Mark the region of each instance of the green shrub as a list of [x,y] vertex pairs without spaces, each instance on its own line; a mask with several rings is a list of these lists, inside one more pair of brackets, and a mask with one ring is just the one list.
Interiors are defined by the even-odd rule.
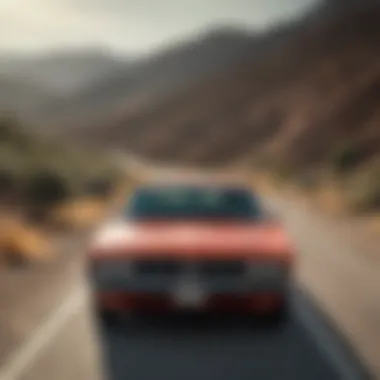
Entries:
[[115,185],[113,180],[112,179],[103,177],[104,178],[92,178],[86,181],[84,185],[84,194],[87,195],[105,198],[111,195],[111,194],[114,189]]
[[19,201],[32,214],[39,217],[49,208],[72,197],[84,195],[90,195],[100,197],[108,197],[117,185],[118,181],[121,177],[119,171],[97,151],[84,150],[74,145],[66,145],[52,138],[36,136],[24,129],[13,115],[0,115],[0,196],[10,193],[14,194]]
[[294,183],[301,188],[305,190],[313,190],[317,188],[319,184],[319,178],[317,172],[313,171],[307,171],[309,172],[304,172],[294,176]]
[[348,143],[343,143],[335,151],[332,156],[332,164],[334,172],[340,174],[345,174],[354,168],[361,163],[365,155],[360,148],[356,147],[352,144]]
[[351,181],[349,181],[345,187],[345,191],[350,205],[353,210],[361,212],[376,211],[380,211],[380,166],[374,167],[364,170],[356,175]]
[[19,124],[18,120],[10,115],[0,116],[0,143],[10,145],[13,149],[18,150],[25,153],[25,150],[27,150],[34,145],[37,140],[30,134]]
[[18,191],[18,180],[17,176],[13,171],[9,169],[5,169],[1,168],[0,171],[0,196],[2,197],[6,196],[15,195]]
[[26,160],[17,153],[11,146],[3,144],[4,145],[0,145],[0,192],[1,196],[6,196],[11,195],[16,198],[19,194],[20,185],[20,181],[26,166]]
[[104,198],[109,197],[119,185],[121,181],[122,177],[122,172],[118,168],[111,164],[107,162],[103,162],[98,165],[93,167],[87,171],[87,178],[84,184],[84,191],[86,195],[97,196]]
[[277,165],[274,170],[273,172],[274,178],[280,182],[286,182],[293,179],[295,175],[295,171],[290,168],[289,166],[281,165]]
[[18,125],[15,120],[8,115],[1,115],[0,118],[0,142],[4,142],[13,139],[15,132],[15,131],[18,127]]
[[28,205],[40,206],[44,207],[53,205],[63,201],[68,198],[71,194],[69,183],[67,179],[58,172],[50,169],[42,169],[30,174],[26,179],[22,190],[24,199]]

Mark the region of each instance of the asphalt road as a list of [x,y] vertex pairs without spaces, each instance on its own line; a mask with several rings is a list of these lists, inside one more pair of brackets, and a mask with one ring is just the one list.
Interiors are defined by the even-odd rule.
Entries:
[[111,380],[131,379],[135,380],[154,379],[191,379],[208,380],[212,379],[229,380],[237,379],[242,380],[302,379],[315,380],[362,379],[366,378],[354,368],[349,366],[354,362],[336,344],[335,337],[322,322],[316,318],[314,313],[296,292],[294,296],[295,305],[294,314],[291,320],[278,331],[265,328],[246,317],[193,317],[193,316],[150,318],[140,321],[127,323],[128,328],[103,329],[103,350],[105,359],[105,367]]
[[311,304],[299,291],[295,289],[293,315],[287,324],[275,331],[243,316],[227,317],[194,317],[190,316],[154,317],[123,321],[118,325],[111,327],[101,326],[94,321],[84,293],[73,293],[60,310],[34,339],[26,351],[20,353],[21,359],[17,359],[13,369],[8,366],[8,375],[4,375],[4,379],[37,380],[51,379],[58,380],[96,380],[107,379],[114,380],[129,379],[133,380],[154,379],[218,379],[223,380],[242,379],[261,379],[356,380],[367,379],[358,371],[350,353],[340,347],[335,335],[318,315]]
[[[18,345],[4,362],[0,370],[0,380],[95,380],[105,378],[112,380],[127,379],[135,380],[146,379],[254,379],[322,379],[365,380],[365,376],[356,372],[355,361],[347,350],[341,348],[335,332],[328,327],[315,309],[296,287],[293,295],[294,309],[292,318],[283,329],[276,331],[260,328],[243,317],[221,319],[209,318],[203,319],[169,318],[134,321],[116,328],[99,329],[95,323],[87,303],[86,284],[77,269],[78,275],[69,278],[69,290],[56,307],[28,337],[23,344]],[[300,248],[300,263],[296,280],[306,285],[317,297],[323,309],[336,323],[371,369],[373,379],[380,379],[380,301],[378,294],[380,279],[378,275],[379,263],[377,259],[378,246],[367,239],[352,235],[352,225],[317,214],[298,204],[273,199],[269,202],[282,213],[285,221]]]
[[289,200],[273,197],[268,201],[280,214],[289,232],[293,236],[299,251],[297,274],[298,282],[304,284],[315,296],[319,305],[333,322],[336,327],[347,339],[370,369],[375,379],[380,379],[380,299],[379,295],[380,283],[380,237],[369,233],[364,229],[360,222],[341,217],[327,216],[307,204],[303,204],[299,199]]

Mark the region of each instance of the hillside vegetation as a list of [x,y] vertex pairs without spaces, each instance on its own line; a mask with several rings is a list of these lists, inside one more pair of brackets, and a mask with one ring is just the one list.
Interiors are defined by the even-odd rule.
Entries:
[[23,259],[34,260],[50,257],[53,249],[52,234],[69,229],[85,228],[99,221],[106,209],[106,203],[111,201],[122,179],[120,170],[105,156],[98,152],[92,152],[66,145],[61,141],[57,141],[31,133],[14,118],[7,115],[0,117],[0,264],[4,259],[13,261]]

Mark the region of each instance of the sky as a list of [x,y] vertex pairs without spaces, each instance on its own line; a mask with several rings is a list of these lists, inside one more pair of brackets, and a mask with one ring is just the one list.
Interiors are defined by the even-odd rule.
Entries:
[[102,46],[124,54],[142,54],[158,48],[163,44],[177,40],[213,25],[234,23],[257,30],[262,30],[272,25],[295,17],[315,4],[318,0],[0,0],[0,49],[15,51],[36,51],[50,49],[91,46],[90,47]]

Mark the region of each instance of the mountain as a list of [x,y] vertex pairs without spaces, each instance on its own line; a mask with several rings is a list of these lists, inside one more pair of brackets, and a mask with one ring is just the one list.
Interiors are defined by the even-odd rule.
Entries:
[[22,121],[30,122],[30,120],[34,115],[35,110],[47,101],[51,96],[50,92],[39,86],[27,82],[14,77],[0,75],[0,114],[3,112],[9,112],[17,114]]
[[[355,6],[351,1],[351,7],[340,8],[326,17],[324,11],[330,12],[332,8],[319,8],[320,19],[314,12],[311,23],[298,22],[293,28],[277,31],[282,44],[274,44],[253,58],[258,37],[250,46],[252,52],[244,52],[250,58],[230,68],[178,95],[163,99],[160,103],[132,111],[91,129],[92,137],[83,129],[83,135],[93,139],[94,143],[105,144],[134,151],[156,160],[177,161],[206,164],[211,163],[228,163],[249,156],[279,171],[300,172],[314,168],[331,167],[344,156],[353,168],[380,158],[380,112],[380,57],[377,50],[380,45],[380,6]],[[269,36],[262,35],[264,42]]]
[[3,52],[0,56],[0,74],[10,76],[46,89],[54,93],[68,96],[78,91],[103,77],[108,75],[121,67],[125,68],[129,60],[116,57],[106,50],[99,49],[77,50],[61,50],[31,55],[32,54],[12,54]]
[[120,117],[131,109],[142,108],[151,103],[157,103],[169,96],[176,96],[190,88],[244,61],[255,59],[269,49],[280,45],[292,32],[293,26],[284,25],[264,34],[255,33],[239,28],[222,25],[207,29],[197,35],[170,45],[157,53],[138,59],[123,59],[112,56],[108,51],[98,50],[58,51],[43,55],[30,56],[24,55],[0,54],[0,75],[5,75],[29,86],[36,86],[49,92],[49,96],[44,103],[40,101],[30,116],[36,123],[41,122],[46,125],[53,124],[62,129],[75,129],[107,122],[112,118]]
[[7,111],[15,112],[21,120],[31,124],[55,125],[56,118],[47,118],[49,112],[48,105],[59,101],[62,97],[67,98],[105,77],[109,76],[115,71],[127,68],[130,60],[115,57],[107,51],[94,49],[92,50],[66,50],[34,55],[28,54],[18,54],[6,52],[0,52],[0,112]]
[[343,11],[355,9],[361,10],[365,8],[365,7],[369,7],[371,8],[380,4],[380,0],[324,0],[321,7],[336,11]]
[[72,121],[83,120],[80,124],[90,124],[100,118],[107,120],[115,113],[137,100],[152,101],[159,100],[170,94],[174,94],[191,86],[223,70],[236,63],[246,60],[253,54],[258,54],[260,47],[252,48],[256,43],[255,36],[243,30],[223,27],[208,31],[188,40],[167,47],[160,52],[141,59],[131,65],[117,69],[73,96],[63,97],[46,105],[46,109],[55,118],[60,118],[69,113],[73,116]]

